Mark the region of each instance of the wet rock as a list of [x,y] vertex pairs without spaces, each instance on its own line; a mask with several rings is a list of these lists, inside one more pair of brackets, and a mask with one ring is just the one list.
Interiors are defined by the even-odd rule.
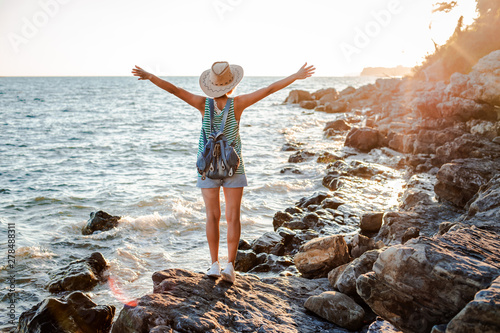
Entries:
[[342,236],[328,236],[311,240],[301,246],[299,251],[294,258],[295,265],[304,277],[309,278],[326,277],[329,271],[338,266],[347,263],[350,259],[346,242]]
[[252,249],[257,253],[270,253],[280,255],[282,255],[284,251],[283,237],[278,234],[274,232],[266,232],[252,243]]
[[341,292],[348,295],[356,295],[356,281],[359,276],[366,273],[372,271],[373,264],[377,260],[379,255],[382,251],[379,249],[371,250],[364,253],[358,258],[354,259],[352,262],[348,263],[344,270],[339,275],[335,282],[334,287]]
[[51,279],[47,287],[50,293],[55,293],[64,291],[89,290],[96,286],[103,278],[102,274],[109,264],[100,252],[94,252],[87,258],[73,261],[63,267],[49,273]]
[[289,143],[286,143],[282,146],[281,151],[298,151],[300,149],[301,143],[293,143],[287,142]]
[[274,230],[276,230],[286,222],[290,221],[293,219],[293,215],[287,212],[283,212],[279,211],[274,215],[273,220],[273,224]]
[[317,107],[317,102],[313,100],[304,100],[299,103],[299,106],[305,109],[309,109],[310,110],[315,109],[316,105]]
[[439,199],[450,202],[458,207],[464,207],[468,201],[472,199],[481,186],[486,184],[494,175],[500,173],[500,159],[492,160],[486,158],[480,159],[470,159],[456,160],[450,163],[444,164],[439,170],[437,174],[437,181],[434,187],[435,192]]
[[111,305],[98,305],[92,301],[89,297],[80,292],[73,292],[66,296],[61,298],[48,298],[21,314],[16,332],[23,333],[33,332],[48,333],[69,333],[92,332],[99,332],[106,333],[110,331],[115,311],[115,307]]
[[123,307],[113,326],[112,333],[123,333],[149,332],[162,326],[180,332],[255,332],[288,333],[296,332],[315,333],[322,330],[327,331],[335,329],[335,325],[319,318],[312,317],[302,305],[309,296],[320,294],[329,288],[327,279],[309,280],[293,276],[260,279],[253,275],[238,276],[233,285],[220,279],[216,280],[206,278],[203,273],[196,273],[179,269],[168,269],[153,274],[153,293],[139,298],[137,307]]
[[500,276],[493,281],[493,282],[489,288],[480,291],[475,295],[474,299],[465,306],[448,324],[446,330],[447,333],[469,332],[473,333],[494,332],[500,332]]
[[281,168],[280,173],[284,174],[289,173],[298,174],[302,174],[302,173],[299,169],[290,167],[286,167],[282,169]]
[[467,224],[472,225],[500,234],[500,173],[491,178],[488,183],[480,187],[479,191],[473,197],[466,207],[469,211],[457,221]]
[[365,313],[362,307],[349,297],[339,292],[331,291],[326,291],[317,296],[312,296],[308,298],[304,305],[304,307],[331,322],[350,330],[356,330],[363,326],[363,318]]
[[377,130],[367,127],[362,128],[353,128],[348,134],[345,141],[344,145],[346,146],[355,148],[363,152],[368,152],[373,149],[381,146],[380,144],[381,136]]
[[329,193],[321,191],[317,192],[315,192],[311,195],[309,197],[305,197],[301,198],[297,204],[296,204],[298,207],[305,208],[311,205],[319,205],[327,198],[332,197]]
[[500,122],[487,121],[477,120],[473,119],[467,123],[467,127],[469,128],[469,132],[474,135],[479,135],[485,137],[490,140],[493,140],[500,132]]
[[284,104],[297,104],[303,101],[309,100],[313,100],[312,96],[311,95],[308,91],[300,90],[292,90],[289,94],[287,98],[285,99]]
[[89,235],[97,231],[106,231],[116,227],[119,223],[121,217],[117,216],[112,216],[104,211],[99,211],[94,213],[94,212],[90,213],[90,218],[85,226],[82,230],[82,235]]
[[330,153],[328,152],[323,152],[318,156],[317,161],[317,163],[331,163],[341,159],[341,157]]
[[339,199],[334,197],[335,198],[325,198],[321,203],[321,207],[327,209],[335,209],[335,210],[344,203],[343,201]]
[[283,238],[283,243],[286,245],[291,242],[296,235],[297,233],[290,229],[283,227],[279,227],[275,232]]
[[315,100],[319,100],[324,96],[328,94],[331,94],[338,95],[338,93],[336,89],[334,88],[324,88],[326,89],[321,89],[316,91],[312,93],[312,95]]
[[429,332],[434,325],[449,321],[470,301],[479,290],[487,288],[500,272],[500,248],[498,244],[500,236],[471,226],[448,232],[442,236],[432,238],[421,237],[406,244],[393,246],[382,252],[373,266],[373,271],[360,276],[356,282],[358,293],[376,314],[384,318],[403,331],[422,332]]
[[299,214],[303,213],[303,210],[299,207],[297,207],[293,206],[295,207],[289,207],[285,209],[285,212],[289,213],[293,215],[294,214]]
[[327,122],[323,130],[323,131],[327,131],[328,129],[332,129],[335,131],[346,131],[351,129],[351,127],[350,125],[346,123],[346,121],[342,119],[338,119],[333,121]]
[[253,250],[249,249],[250,250],[238,250],[235,261],[235,270],[243,272],[247,272],[257,265],[261,264],[266,261],[267,255],[264,253],[260,253],[257,255]]
[[325,109],[324,111],[328,113],[341,113],[346,111],[347,107],[347,103],[346,103],[342,101],[335,101],[331,102],[327,102],[325,105]]
[[393,325],[389,322],[380,317],[377,317],[376,321],[371,324],[370,325],[366,333],[403,333],[403,332],[399,330]]
[[312,212],[307,214],[302,217],[301,221],[309,227],[307,228],[309,228],[313,229],[319,221],[319,217],[317,213]]
[[302,151],[297,151],[296,153],[291,155],[288,160],[289,163],[300,163],[305,161],[311,157],[315,155],[315,154],[310,152],[301,150]]
[[360,229],[365,232],[378,232],[380,229],[382,225],[383,212],[374,212],[376,213],[372,213],[364,214],[361,218],[360,225]]

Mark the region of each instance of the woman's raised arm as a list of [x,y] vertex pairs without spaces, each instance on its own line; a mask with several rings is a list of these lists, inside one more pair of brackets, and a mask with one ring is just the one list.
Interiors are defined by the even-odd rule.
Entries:
[[283,79],[273,83],[267,87],[258,90],[252,93],[241,95],[235,98],[235,113],[236,119],[240,119],[243,110],[266,97],[286,87],[295,81],[295,80],[304,79],[314,74],[315,68],[313,65],[307,66],[306,62],[297,72]]
[[132,72],[134,76],[139,76],[138,80],[149,80],[153,83],[159,87],[181,99],[190,105],[198,109],[203,116],[204,112],[205,102],[205,97],[198,95],[193,94],[183,89],[178,87],[171,83],[165,80],[161,79],[154,75],[144,70],[136,65]]

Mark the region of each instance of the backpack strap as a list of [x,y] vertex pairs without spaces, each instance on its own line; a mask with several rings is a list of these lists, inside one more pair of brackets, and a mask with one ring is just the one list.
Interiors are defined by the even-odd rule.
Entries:
[[220,130],[219,131],[220,133],[224,133],[223,132],[228,115],[229,109],[232,102],[232,98],[228,98],[226,105],[224,109],[224,113],[222,121]]
[[209,99],[209,104],[210,122],[210,132],[213,133],[214,131],[213,121],[214,117],[214,104],[215,102],[213,98]]

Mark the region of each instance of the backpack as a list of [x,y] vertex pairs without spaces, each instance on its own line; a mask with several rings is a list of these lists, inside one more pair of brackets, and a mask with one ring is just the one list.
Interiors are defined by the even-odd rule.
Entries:
[[214,128],[213,122],[214,114],[214,99],[209,99],[210,123],[211,132],[207,140],[205,130],[202,125],[203,137],[203,142],[204,148],[197,160],[196,166],[198,171],[202,176],[202,181],[207,177],[211,179],[221,179],[233,176],[237,169],[240,163],[240,159],[234,148],[235,142],[228,144],[227,139],[223,133],[232,99],[228,99],[224,111],[222,122],[219,130],[217,132]]

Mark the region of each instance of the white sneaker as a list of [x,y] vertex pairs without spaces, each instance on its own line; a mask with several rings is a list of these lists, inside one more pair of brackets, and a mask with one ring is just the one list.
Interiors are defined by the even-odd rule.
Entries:
[[234,267],[231,261],[230,263],[228,263],[225,269],[221,272],[223,280],[233,283],[235,280],[236,274],[234,270]]
[[221,276],[220,267],[220,265],[218,261],[215,261],[212,265],[211,267],[206,274],[207,276],[217,278]]

